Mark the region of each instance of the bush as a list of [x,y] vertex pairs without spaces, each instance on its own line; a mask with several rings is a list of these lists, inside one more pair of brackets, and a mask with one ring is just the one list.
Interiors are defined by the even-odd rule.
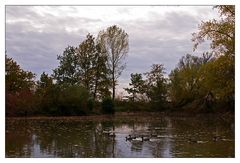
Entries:
[[102,112],[105,113],[110,114],[114,114],[115,110],[114,109],[114,104],[112,99],[110,98],[105,98],[104,100],[103,98],[102,105]]
[[94,106],[94,102],[92,98],[89,98],[87,102],[87,106],[88,110],[92,111]]
[[87,102],[89,97],[88,91],[84,88],[79,86],[69,86],[65,88],[62,90],[58,101],[59,101],[59,113],[57,114],[66,115],[83,115],[87,114],[88,110],[87,106]]
[[25,116],[34,114],[35,110],[36,110],[35,106],[35,102],[34,95],[31,91],[27,90],[22,90],[16,93],[10,92],[6,92],[6,116]]

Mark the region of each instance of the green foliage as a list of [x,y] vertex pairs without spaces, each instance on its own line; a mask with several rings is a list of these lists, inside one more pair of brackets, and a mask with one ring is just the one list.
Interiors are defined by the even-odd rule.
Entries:
[[[129,103],[129,105],[134,106],[129,108],[135,108],[133,109],[140,108],[142,107],[140,105],[144,106],[142,102],[146,104],[146,103],[150,104],[146,107],[151,109],[154,110],[162,110],[166,109],[167,105],[167,80],[164,76],[164,69],[163,65],[159,64],[153,64],[150,72],[144,73],[146,76],[146,80],[142,80],[142,75],[137,73],[135,74],[131,74],[131,83],[128,84],[132,87],[130,88],[125,88],[126,91],[131,95],[130,99],[132,103]],[[143,110],[141,109],[136,109],[139,110]]]
[[70,86],[65,88],[62,90],[61,90],[58,101],[59,114],[64,115],[81,115],[86,114],[88,113],[87,102],[88,98],[89,100],[89,95],[87,90],[83,87],[74,85],[75,86]]
[[36,98],[36,105],[38,106],[38,110],[37,112],[38,114],[53,115],[57,114],[57,106],[59,93],[59,89],[56,84],[55,86],[53,83],[53,79],[44,72],[43,72],[40,77],[40,79],[37,83],[37,87],[35,96]]
[[180,107],[197,100],[207,104],[206,98],[209,93],[214,97],[215,102],[224,102],[229,103],[229,108],[233,107],[234,95],[234,76],[235,72],[234,67],[234,57],[227,55],[223,55],[219,57],[215,58],[210,58],[206,60],[206,55],[203,55],[203,57],[199,57],[187,55],[181,59],[177,68],[173,70],[169,76],[170,83],[169,88],[168,94],[171,100],[172,104],[176,107],[176,106]]
[[94,99],[95,101],[98,97],[100,99],[105,95],[109,94],[110,81],[109,76],[109,70],[107,67],[107,56],[99,44],[92,35],[88,34],[86,40],[82,42],[76,50],[78,58],[79,69],[80,79],[80,83],[90,92]]
[[94,100],[104,98],[102,97],[110,94],[109,90],[110,84],[109,74],[110,70],[107,67],[107,56],[100,45],[91,34],[88,34],[83,42],[82,41],[77,49],[69,45],[64,51],[62,56],[57,56],[60,63],[59,67],[53,70],[53,76],[57,83],[63,87],[71,85],[80,85],[86,88],[87,90],[94,99]]
[[73,85],[78,83],[79,81],[79,72],[76,70],[78,69],[77,56],[75,50],[75,48],[71,46],[69,46],[64,50],[63,54],[58,56],[57,59],[58,59],[60,64],[57,68],[53,70],[53,76],[57,83],[58,84]]
[[53,85],[53,81],[52,77],[49,77],[48,74],[47,74],[44,72],[43,72],[40,77],[40,80],[37,82],[38,88],[42,89],[50,87]]
[[227,103],[229,103],[229,107],[233,108],[235,96],[235,65],[234,58],[230,56],[226,55],[224,55],[217,58],[218,59],[212,61],[205,65],[202,69],[202,73],[201,73],[203,85],[204,85],[204,89],[208,90],[212,92],[216,100],[223,102],[224,101]]
[[88,34],[86,40],[83,41],[76,50],[77,56],[77,62],[79,69],[78,68],[79,74],[80,84],[86,88],[90,93],[93,88],[93,72],[93,63],[95,58],[94,58],[96,54],[96,49],[94,39],[95,39],[92,35]]
[[104,100],[103,98],[102,105],[102,112],[105,113],[110,114],[114,114],[115,110],[114,109],[114,104],[112,99],[110,98],[105,98]]
[[201,71],[200,73],[201,66],[207,62],[207,60],[196,56],[192,56],[188,54],[187,55],[181,58],[179,62],[178,67],[176,68],[170,73],[169,78],[170,82],[169,89],[169,96],[172,102],[175,106],[179,106],[184,105],[192,101],[201,96],[200,88],[201,86],[200,80]]
[[137,94],[138,95],[139,94],[143,94],[144,92],[144,84],[145,84],[143,79],[142,78],[142,74],[137,74],[139,73],[133,74],[132,72],[131,77],[131,83],[129,83],[129,86],[131,86],[131,88],[123,88],[129,93],[127,94],[131,94],[131,100],[134,102],[136,98],[138,98]]
[[167,81],[165,77],[164,78],[165,71],[164,73],[164,68],[162,64],[153,64],[152,67],[151,71],[146,73],[145,74],[147,78],[146,83],[146,94],[149,99],[150,99],[150,103],[152,108],[158,110],[164,110],[166,106],[167,90]]
[[97,43],[96,46],[96,51],[97,51],[94,57],[93,64],[93,72],[94,76],[93,78],[94,84],[93,82],[94,87],[93,92],[93,96],[94,100],[99,99],[101,100],[106,97],[109,97],[111,93],[109,90],[110,86],[111,86],[110,77],[110,69],[108,69],[107,64],[107,56],[106,54],[101,47],[99,43]]

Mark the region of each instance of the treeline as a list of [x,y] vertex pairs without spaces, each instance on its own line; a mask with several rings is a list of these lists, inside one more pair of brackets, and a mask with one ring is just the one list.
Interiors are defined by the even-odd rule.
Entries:
[[234,6],[216,6],[221,16],[220,20],[210,20],[199,25],[199,31],[193,35],[194,50],[206,39],[211,41],[211,49],[200,56],[196,56],[188,54],[181,58],[175,69],[167,76],[163,64],[153,64],[149,72],[142,73],[132,73],[129,88],[125,88],[129,95],[127,99],[123,99],[115,98],[115,89],[117,81],[125,67],[124,59],[128,52],[128,34],[122,29],[114,25],[100,32],[95,39],[92,34],[87,35],[85,40],[77,47],[69,46],[65,49],[62,55],[58,56],[59,65],[50,76],[44,72],[41,75],[39,81],[35,82],[35,74],[22,70],[16,62],[6,56],[6,115],[11,116],[34,115],[82,115],[89,114],[114,113],[114,111],[170,111],[205,112],[234,111],[235,91],[235,10]]
[[[129,84],[130,87],[125,89],[130,95],[130,102],[121,104],[129,111],[133,110],[138,111],[176,111],[197,112],[195,113],[204,112],[204,113],[211,112],[219,112],[234,111],[234,103],[235,99],[234,94],[234,58],[227,55],[222,55],[218,57],[213,57],[212,54],[206,53],[199,57],[188,54],[181,58],[176,68],[172,70],[168,77],[165,76],[163,64],[153,64],[150,72],[141,74],[139,73],[131,74],[131,81]],[[143,75],[145,75],[146,80],[143,80]]]
[[[125,89],[130,95],[131,102],[128,106],[133,105],[128,109],[142,110],[146,110],[146,107],[151,110],[199,112],[217,112],[234,111],[235,95],[235,10],[234,6],[214,6],[220,14],[220,20],[210,20],[199,25],[199,31],[193,34],[192,40],[194,44],[194,50],[206,39],[210,41],[210,45],[211,49],[200,56],[196,56],[188,54],[182,57],[174,70],[172,70],[168,77],[165,75],[163,65],[159,64],[152,65],[152,69],[149,72],[141,74],[136,73],[131,74],[131,81],[129,84],[130,87]],[[143,80],[143,75],[145,75],[146,80]]]

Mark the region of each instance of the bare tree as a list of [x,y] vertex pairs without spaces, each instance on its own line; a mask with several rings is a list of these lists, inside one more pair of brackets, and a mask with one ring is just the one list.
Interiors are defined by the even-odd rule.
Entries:
[[115,25],[114,25],[107,28],[106,31],[100,31],[98,38],[100,43],[102,47],[105,51],[107,55],[107,65],[110,70],[111,78],[112,94],[112,98],[114,101],[115,97],[115,89],[117,82],[117,80],[126,66],[126,63],[124,63],[124,60],[128,52],[129,48],[128,39],[128,35],[124,30],[120,28]]

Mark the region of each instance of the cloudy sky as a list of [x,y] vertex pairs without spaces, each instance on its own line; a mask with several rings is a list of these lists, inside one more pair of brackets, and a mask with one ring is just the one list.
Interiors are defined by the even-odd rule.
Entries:
[[28,70],[36,73],[38,78],[43,71],[51,74],[53,69],[58,66],[57,55],[60,55],[68,45],[77,46],[83,41],[88,33],[97,36],[98,32],[114,24],[124,29],[129,35],[129,52],[126,60],[127,66],[119,80],[118,92],[121,92],[123,87],[127,87],[129,82],[131,73],[142,73],[150,70],[150,65],[159,63],[164,64],[167,74],[175,67],[179,59],[187,53],[197,55],[209,49],[208,43],[203,44],[197,51],[193,52],[193,44],[191,41],[192,33],[197,31],[198,24],[202,21],[218,17],[217,11],[211,6],[6,6],[6,49],[8,56],[12,57],[24,70]]

